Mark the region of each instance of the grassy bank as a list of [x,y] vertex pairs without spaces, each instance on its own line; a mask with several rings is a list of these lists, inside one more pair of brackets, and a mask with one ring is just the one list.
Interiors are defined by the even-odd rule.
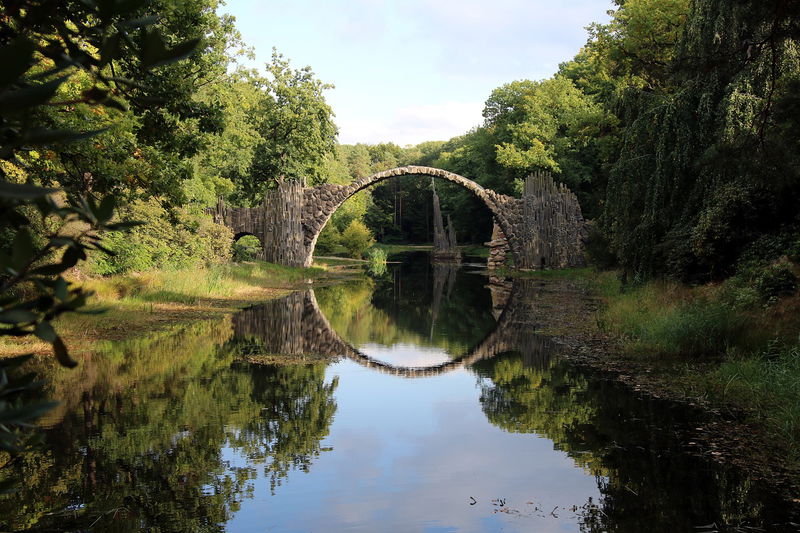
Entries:
[[[104,311],[98,314],[67,314],[54,323],[72,351],[77,353],[88,350],[99,341],[119,340],[150,332],[181,322],[222,316],[253,303],[272,299],[325,274],[325,268],[294,268],[263,262],[242,263],[181,270],[167,270],[94,278],[76,277],[72,280],[93,291],[94,295],[85,310],[91,312]],[[50,346],[31,338],[23,341],[3,339],[0,345],[0,356],[31,352],[48,352]]]
[[709,403],[714,407],[737,412],[783,451],[794,466],[800,464],[800,297],[796,292],[768,302],[741,302],[740,289],[729,283],[688,287],[677,282],[653,281],[633,286],[622,286],[616,272],[595,273],[589,269],[524,273],[525,277],[549,277],[569,279],[584,286],[602,299],[604,304],[597,314],[597,328],[617,342],[621,352],[609,355],[650,365],[664,387],[676,393]]

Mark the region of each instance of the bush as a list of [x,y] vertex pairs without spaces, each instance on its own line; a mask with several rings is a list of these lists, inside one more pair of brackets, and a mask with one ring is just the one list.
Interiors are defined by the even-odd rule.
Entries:
[[329,221],[321,231],[315,247],[315,252],[322,254],[330,254],[335,252],[337,248],[341,246],[341,234],[333,222]]
[[375,241],[370,231],[364,223],[359,220],[352,220],[342,234],[341,243],[347,250],[351,257],[360,259],[363,255],[375,242]]
[[169,213],[156,199],[137,201],[120,211],[124,219],[136,220],[145,223],[124,234],[110,233],[104,241],[104,245],[113,252],[114,256],[95,254],[91,255],[85,267],[89,273],[104,275],[168,268],[185,268],[227,262],[231,256],[232,231],[224,226],[214,223],[210,216],[201,211],[181,208]]
[[257,237],[253,235],[244,235],[232,244],[233,261],[238,262],[254,261],[258,256],[261,249],[261,244]]
[[794,293],[797,288],[797,278],[786,262],[781,262],[769,266],[759,271],[754,278],[754,286],[763,300],[767,302],[773,302],[780,297]]
[[380,248],[373,248],[368,251],[367,258],[369,264],[367,269],[369,274],[375,277],[383,277],[387,272],[387,268],[386,263],[387,259],[387,255],[386,251]]

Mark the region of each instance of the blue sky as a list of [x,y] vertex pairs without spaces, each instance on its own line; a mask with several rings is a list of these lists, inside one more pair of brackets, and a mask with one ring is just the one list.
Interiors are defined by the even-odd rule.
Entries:
[[297,67],[310,65],[320,80],[337,86],[325,95],[336,114],[340,143],[391,142],[403,145],[432,140],[446,140],[480,124],[483,104],[494,88],[517,79],[540,79],[552,76],[561,61],[570,59],[586,41],[585,27],[592,22],[606,22],[611,0],[270,0],[227,0],[221,11],[234,15],[245,42],[255,49],[258,64],[269,61],[273,45]]

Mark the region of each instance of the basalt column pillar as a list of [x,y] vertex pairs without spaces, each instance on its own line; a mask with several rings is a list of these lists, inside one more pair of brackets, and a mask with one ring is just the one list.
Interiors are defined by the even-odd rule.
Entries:
[[263,207],[264,219],[264,260],[287,266],[303,267],[306,256],[302,223],[302,213],[304,198],[302,184],[294,182],[284,182],[266,194]]

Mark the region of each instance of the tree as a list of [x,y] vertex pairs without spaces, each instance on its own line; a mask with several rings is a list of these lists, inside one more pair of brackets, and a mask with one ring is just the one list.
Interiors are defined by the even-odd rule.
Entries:
[[[156,20],[136,18],[139,3],[120,4],[110,0],[78,3],[43,0],[39,2],[15,2],[4,5],[0,22],[0,57],[4,66],[0,82],[0,126],[3,132],[0,148],[0,322],[0,336],[36,336],[51,344],[61,365],[76,366],[51,323],[63,313],[73,312],[85,304],[88,292],[67,282],[61,274],[85,258],[88,250],[104,251],[99,231],[120,230],[131,224],[113,221],[116,198],[55,197],[56,189],[39,187],[25,171],[25,161],[41,152],[48,153],[58,146],[97,135],[97,131],[53,127],[44,117],[46,107],[64,106],[68,112],[78,106],[89,106],[101,114],[107,109],[126,109],[117,96],[137,83],[115,76],[109,67],[112,61],[135,56],[144,70],[179,60],[192,52],[199,41],[186,41],[167,46],[158,30],[151,27]],[[24,405],[23,396],[30,389],[40,386],[32,377],[9,372],[23,361],[19,358],[0,365],[0,408],[4,422],[0,427],[0,449],[18,451],[30,442],[25,426],[52,405],[42,404]],[[68,84],[82,89],[71,102],[53,101]],[[141,28],[139,38],[128,33]]]
[[375,241],[371,233],[364,223],[359,220],[352,220],[342,233],[341,238],[341,244],[345,247],[352,257],[360,259],[369,247],[373,245]]
[[243,197],[251,203],[260,200],[267,188],[286,181],[295,181],[311,185],[325,182],[325,177],[323,173],[325,156],[334,150],[337,129],[334,123],[332,110],[325,101],[323,91],[334,87],[316,79],[310,66],[295,70],[290,67],[289,61],[273,50],[272,61],[266,66],[268,77],[258,81],[262,94],[256,111],[257,117],[256,129],[261,138],[256,146],[252,164],[247,175],[237,183]]
[[[692,3],[660,91],[633,87],[624,92],[618,114],[624,128],[620,156],[611,171],[603,226],[611,238],[611,246],[628,272],[645,276],[664,274],[686,280],[704,281],[734,274],[739,258],[748,253],[768,261],[775,259],[774,248],[760,245],[763,240],[798,241],[797,203],[800,198],[799,179],[794,150],[799,133],[790,126],[792,119],[780,111],[791,102],[793,82],[800,76],[800,63],[797,52],[800,10],[796,3],[776,0],[753,5],[718,1]],[[633,12],[623,19],[628,26],[634,23]]]

